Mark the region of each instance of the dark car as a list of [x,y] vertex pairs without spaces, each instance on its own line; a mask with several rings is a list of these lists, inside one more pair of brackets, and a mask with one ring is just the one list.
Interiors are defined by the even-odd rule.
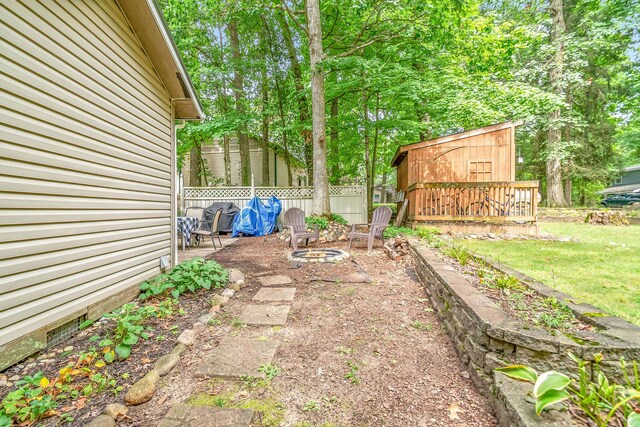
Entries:
[[637,191],[630,193],[608,194],[600,203],[602,206],[609,207],[615,207],[632,205],[636,203],[640,204],[640,192]]

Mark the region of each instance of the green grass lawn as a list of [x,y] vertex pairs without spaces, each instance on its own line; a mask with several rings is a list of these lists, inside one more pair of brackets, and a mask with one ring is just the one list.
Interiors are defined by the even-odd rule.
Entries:
[[560,236],[571,236],[580,242],[557,242],[533,240],[494,241],[474,240],[466,240],[462,243],[473,251],[504,263],[558,290],[570,295],[580,302],[586,302],[634,323],[640,325],[640,225],[622,227],[579,224],[545,223],[541,225],[543,231]]

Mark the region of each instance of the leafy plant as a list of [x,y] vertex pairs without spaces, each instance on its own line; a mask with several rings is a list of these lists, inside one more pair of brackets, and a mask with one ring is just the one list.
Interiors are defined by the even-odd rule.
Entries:
[[348,223],[346,219],[340,215],[338,214],[331,214],[331,221],[343,225],[347,225]]
[[421,238],[425,239],[430,242],[433,239],[437,236],[442,234],[442,230],[436,227],[432,227],[422,226],[416,228],[416,234]]
[[443,248],[442,251],[448,257],[456,259],[460,263],[461,267],[467,265],[473,258],[472,253],[464,246],[456,245],[452,244]]
[[418,235],[416,231],[410,228],[404,227],[397,227],[391,226],[384,229],[383,236],[385,239],[390,238],[394,238],[399,235],[412,236]]
[[347,364],[350,369],[345,375],[345,379],[348,379],[352,384],[356,385],[360,384],[360,380],[357,375],[359,370],[359,366],[354,362],[348,360]]
[[306,402],[302,409],[304,413],[305,412],[316,412],[320,411],[320,404],[319,402],[314,400],[309,400],[311,401]]
[[[533,395],[536,399],[535,406],[536,413],[540,415],[543,410],[551,405],[569,400],[599,427],[605,427],[613,424],[618,425],[626,422],[627,427],[637,427],[640,422],[640,383],[637,362],[633,362],[630,376],[624,358],[621,359],[621,365],[626,381],[626,385],[619,385],[610,382],[600,368],[603,355],[596,355],[592,364],[582,360],[570,353],[570,357],[578,364],[578,380],[572,379],[568,376],[553,370],[544,373],[539,376],[535,370],[525,365],[513,365],[495,369],[509,377],[534,384]],[[588,365],[592,365],[593,373],[589,370]]]
[[2,401],[0,405],[0,426],[11,426],[13,421],[21,424],[26,422],[31,423],[46,416],[48,412],[54,410],[58,405],[53,396],[46,393],[46,389],[51,385],[49,381],[41,371],[33,376],[27,376],[15,383],[19,388],[8,393]]
[[106,318],[115,322],[115,326],[107,327],[107,332],[104,337],[96,335],[91,337],[89,341],[99,341],[98,345],[103,348],[104,358],[108,363],[113,362],[116,353],[120,358],[125,359],[129,357],[131,351],[131,347],[137,343],[140,338],[148,339],[149,335],[145,330],[143,323],[146,319],[157,314],[156,307],[150,306],[139,307],[135,302],[131,302],[124,305],[120,308],[104,316]]
[[258,369],[258,371],[264,373],[267,379],[271,380],[277,376],[280,372],[280,367],[279,369],[276,365],[270,364],[262,364]]
[[311,216],[309,217],[305,217],[305,223],[309,226],[317,225],[320,230],[324,230],[328,228],[329,222],[327,218],[318,216]]
[[159,275],[153,280],[143,282],[140,286],[141,293],[140,298],[161,297],[171,294],[175,299],[185,292],[194,292],[202,288],[207,289],[224,287],[228,279],[228,274],[216,261],[206,261],[201,258],[194,258],[179,264],[168,273]]
[[421,322],[419,320],[415,320],[415,321],[411,323],[411,326],[417,330],[422,331],[430,331],[433,329],[432,325]]

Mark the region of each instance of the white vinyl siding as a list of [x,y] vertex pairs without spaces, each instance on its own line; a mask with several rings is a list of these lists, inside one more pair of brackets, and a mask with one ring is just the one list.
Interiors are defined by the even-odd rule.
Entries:
[[159,258],[171,254],[171,154],[172,111],[170,97],[118,6],[114,0],[9,1],[0,3],[0,346],[87,307],[159,273]]

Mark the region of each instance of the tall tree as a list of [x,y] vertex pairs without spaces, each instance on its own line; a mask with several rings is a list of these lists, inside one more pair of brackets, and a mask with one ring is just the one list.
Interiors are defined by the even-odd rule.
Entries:
[[[232,17],[227,27],[228,29],[234,70],[233,87],[236,105],[236,112],[241,116],[245,115],[244,82],[243,72],[241,66],[240,43],[238,33],[237,19]],[[241,185],[248,186],[251,184],[251,169],[249,139],[247,124],[243,120],[238,129],[238,140],[240,159]]]
[[313,144],[313,158],[314,162],[313,177],[314,196],[313,201],[313,214],[328,217],[330,213],[330,207],[329,188],[327,168],[326,129],[324,82],[324,75],[322,67],[323,56],[322,35],[320,4],[319,0],[307,0],[306,5],[307,30],[308,34],[311,80],[312,102]]
[[[547,203],[551,206],[564,206],[566,202],[563,191],[562,170],[562,132],[561,109],[557,108],[549,114],[549,125],[547,147],[546,173],[547,179]],[[561,98],[563,94],[563,76],[565,47],[564,38],[566,29],[564,15],[563,0],[551,0],[550,11],[552,22],[550,37],[551,43],[555,51],[549,77],[549,82],[553,92]]]

